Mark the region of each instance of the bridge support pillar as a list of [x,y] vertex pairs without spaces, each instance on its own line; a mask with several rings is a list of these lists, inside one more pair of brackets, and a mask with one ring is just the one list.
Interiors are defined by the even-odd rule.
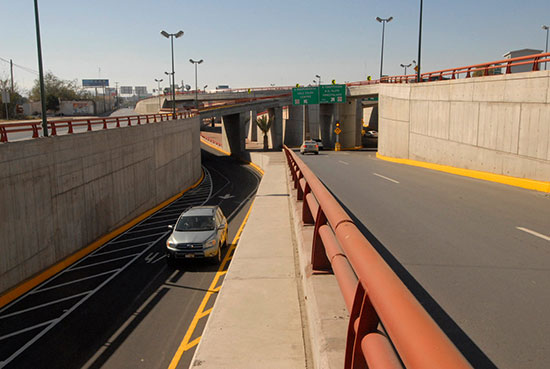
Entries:
[[289,105],[288,108],[288,116],[284,124],[284,140],[283,138],[284,144],[290,147],[295,147],[300,146],[303,140],[303,124],[304,106],[297,106]]
[[238,155],[246,150],[245,143],[246,132],[245,127],[246,123],[245,114],[236,113],[228,115],[222,116],[222,149],[229,152],[233,155]]
[[249,140],[252,141],[257,142],[258,140],[258,128],[256,123],[257,115],[257,111],[253,110],[251,110],[249,114],[250,114],[249,126],[247,131]]
[[279,108],[268,108],[268,114],[269,118],[272,122],[270,132],[270,136],[271,146],[274,150],[278,150],[282,149],[283,139],[283,110],[280,106]]
[[320,137],[325,148],[333,148],[335,141],[335,134],[333,131],[335,127],[335,104],[319,104],[319,125]]
[[336,119],[340,122],[342,131],[340,135],[340,141],[342,148],[352,148],[361,146],[361,128],[362,130],[361,122],[363,113],[362,108],[362,104],[360,99],[349,99],[345,104],[335,104],[337,112]]

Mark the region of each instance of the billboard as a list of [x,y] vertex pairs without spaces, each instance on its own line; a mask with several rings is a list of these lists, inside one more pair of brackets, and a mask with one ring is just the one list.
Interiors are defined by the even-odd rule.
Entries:
[[145,86],[135,86],[134,91],[135,89],[135,94],[139,96],[146,96],[147,94],[147,87]]
[[82,86],[85,87],[92,87],[90,88],[99,87],[105,87],[109,86],[109,80],[107,79],[82,79]]
[[133,92],[133,87],[131,86],[121,86],[120,89],[120,93],[123,94],[132,94]]

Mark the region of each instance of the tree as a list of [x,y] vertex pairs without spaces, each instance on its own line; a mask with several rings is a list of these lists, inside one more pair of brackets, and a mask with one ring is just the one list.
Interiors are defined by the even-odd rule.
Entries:
[[270,129],[272,124],[272,120],[270,119],[265,115],[261,116],[261,117],[256,119],[256,123],[257,125],[263,133],[263,149],[266,150],[268,149],[268,140],[267,133],[268,133]]
[[[79,100],[90,99],[91,95],[77,84],[76,80],[70,81],[61,80],[49,71],[44,77],[44,81],[46,97],[46,104],[48,109],[54,110],[58,109],[60,100]],[[40,101],[40,85],[39,80],[35,80],[34,85],[30,92],[29,99],[33,101]]]
[[[16,105],[25,103],[25,98],[21,94],[18,86],[15,82],[12,91],[11,87],[11,81],[6,78],[4,79],[0,79],[0,91],[9,91],[10,99],[10,103],[7,104],[9,118],[12,119],[19,115],[16,111]],[[0,118],[6,119],[6,107],[3,101],[0,104]]]

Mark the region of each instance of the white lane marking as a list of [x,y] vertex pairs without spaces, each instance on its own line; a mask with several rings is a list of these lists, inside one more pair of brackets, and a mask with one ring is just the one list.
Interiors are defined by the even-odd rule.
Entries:
[[150,263],[153,264],[154,264],[161,260],[165,258],[167,256],[164,254],[163,253],[160,257]]
[[76,267],[70,269],[71,271],[78,270],[86,268],[94,267],[100,265],[110,263],[116,261],[125,259],[130,258],[138,254],[136,253],[137,254],[133,254],[120,257],[107,260],[95,263],[88,264]]
[[32,294],[38,293],[49,290],[65,286],[83,281],[98,277],[116,272],[116,271],[120,269],[114,269],[105,272],[86,277],[55,285],[48,287],[41,288],[37,289],[35,289],[29,292],[29,295]]
[[550,241],[550,237],[537,232],[523,227],[516,227],[516,229],[520,230],[533,235],[537,237],[541,238],[547,241]]
[[345,165],[349,165],[349,163],[341,160],[339,160],[339,163],[341,163]]
[[147,263],[152,263],[152,262],[154,259],[158,254],[158,252],[153,253],[152,251],[150,254],[145,257],[146,264]]
[[95,254],[90,255],[90,257],[100,256],[114,253],[118,252],[132,249],[137,248],[144,247],[142,246],[147,246],[151,243],[149,242],[145,243],[142,243],[137,245],[125,247],[117,249],[110,251],[106,251],[98,253],[93,253]]
[[[3,336],[0,336],[0,341],[1,341],[7,338],[12,337],[25,332],[30,331],[35,329],[52,323],[59,320],[61,318],[57,318],[29,327],[25,328],[15,332],[13,332]],[[5,361],[6,363],[9,361]]]
[[0,316],[0,319],[2,319],[13,316],[25,313],[31,311],[35,310],[61,302],[73,299],[87,294],[91,292],[92,291],[87,291],[82,293],[63,298],[46,303],[38,305],[11,313]]
[[374,175],[387,180],[398,184],[399,182],[395,180],[379,174],[375,173],[373,173]]

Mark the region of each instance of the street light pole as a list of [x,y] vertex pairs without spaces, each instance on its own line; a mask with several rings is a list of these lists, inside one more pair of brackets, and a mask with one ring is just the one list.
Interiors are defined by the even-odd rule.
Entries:
[[385,19],[378,17],[376,17],[376,20],[381,23],[383,24],[382,40],[381,49],[381,53],[380,72],[380,80],[382,80],[383,72],[383,62],[384,46],[385,26],[386,23],[391,21],[393,18],[391,15],[390,17]]
[[171,48],[172,66],[172,70],[171,74],[172,78],[172,85],[171,89],[172,91],[173,115],[173,119],[176,119],[176,114],[175,93],[175,81],[174,60],[174,56],[173,41],[174,37],[177,38],[183,36],[184,32],[182,31],[181,30],[174,34],[167,33],[164,29],[161,33],[164,37],[169,38],[171,42]]
[[[548,52],[549,34],[550,26],[546,25],[543,25],[542,28],[544,30],[546,30],[546,42],[545,53],[549,53]],[[545,70],[547,70],[547,62],[545,62]]]
[[158,86],[157,92],[158,94],[159,107],[159,111],[160,113],[161,106],[160,89],[160,83],[164,80],[162,79],[155,79],[157,78],[153,79],[157,82]]
[[421,48],[422,32],[422,28],[423,8],[423,0],[420,0],[420,10],[419,27],[419,31],[418,52],[418,56],[417,61],[418,59],[417,66],[417,82],[421,82]]
[[41,104],[42,120],[43,136],[46,137],[48,136],[47,120],[46,113],[46,97],[43,70],[41,43],[40,33],[39,20],[38,5],[37,0],[34,0],[35,20],[36,31],[37,45],[38,61],[39,67],[39,80],[40,84]]
[[411,63],[407,64],[400,64],[400,66],[404,68],[404,75],[407,75],[407,68],[411,66],[413,64]]
[[195,108],[198,109],[198,91],[197,72],[197,65],[202,63],[204,61],[203,59],[196,61],[192,60],[194,59],[189,59],[190,63],[194,64],[195,68]]

